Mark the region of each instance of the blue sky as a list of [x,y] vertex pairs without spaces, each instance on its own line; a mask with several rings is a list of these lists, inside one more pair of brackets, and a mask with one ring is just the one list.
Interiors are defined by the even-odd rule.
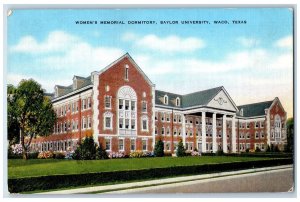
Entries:
[[[121,9],[83,10],[79,9],[35,10],[14,10],[12,15],[8,17],[8,49],[7,82],[15,85],[23,78],[34,78],[49,92],[53,92],[54,84],[67,85],[71,84],[73,75],[89,76],[92,71],[98,71],[124,54],[128,52],[156,86],[157,89],[183,94],[223,85],[238,105],[274,99],[277,95],[288,112],[288,116],[292,116],[293,98],[293,51],[292,47],[293,39],[293,11],[286,8],[253,9],[241,8],[230,9],[212,8],[207,9]],[[75,25],[76,20],[89,20],[93,21],[108,20],[132,21],[136,20],[147,21],[157,21],[155,25],[102,25],[98,24],[88,25]],[[189,25],[183,24],[173,25],[159,24],[163,21],[209,21],[211,24]],[[227,20],[230,24],[214,24],[214,21],[223,21]],[[246,21],[246,24],[233,24],[232,20]]]

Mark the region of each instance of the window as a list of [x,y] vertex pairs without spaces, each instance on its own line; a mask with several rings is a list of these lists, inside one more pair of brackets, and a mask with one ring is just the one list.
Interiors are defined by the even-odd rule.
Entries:
[[91,98],[89,96],[88,101],[88,108],[91,108]]
[[64,122],[64,132],[68,131],[67,130],[67,122]]
[[136,106],[135,108],[136,101],[135,103],[135,101],[131,101],[131,111],[135,111]]
[[124,139],[119,139],[118,144],[119,148],[118,146],[119,151],[123,151],[124,149]]
[[161,121],[164,122],[164,114],[165,113],[161,112]]
[[123,109],[124,104],[123,103],[123,99],[119,99],[119,109]]
[[105,96],[105,107],[106,109],[110,109],[111,107],[111,97],[109,96]]
[[147,117],[143,117],[142,120],[142,131],[148,131],[148,118]]
[[112,129],[112,117],[108,115],[105,116],[105,121],[104,126],[105,124],[105,129]]
[[124,128],[124,118],[119,118],[119,128],[122,129]]
[[72,109],[71,112],[74,113],[75,111],[75,103],[73,101],[72,105]]
[[199,119],[196,119],[196,125],[199,125]]
[[168,96],[166,94],[164,97],[164,104],[167,105],[168,103]]
[[170,135],[170,128],[168,126],[166,131],[167,135]]
[[134,130],[135,130],[135,119],[131,119],[131,129]]
[[125,100],[125,110],[129,110],[129,100]]
[[260,136],[263,140],[264,136],[264,132],[260,132]]
[[259,122],[255,122],[255,128],[258,128],[259,126]]
[[178,122],[181,123],[181,115],[178,115]]
[[112,150],[111,149],[111,139],[105,139],[105,149],[108,151]]
[[161,135],[164,135],[165,134],[165,130],[163,126],[161,129]]
[[178,131],[178,136],[181,136],[181,127]]
[[180,106],[180,98],[178,96],[176,99],[176,106]]
[[193,124],[193,121],[191,117],[190,122],[190,124]]
[[156,125],[155,128],[155,135],[157,135],[158,131]]
[[250,127],[250,123],[248,121],[246,124],[246,128],[249,129]]
[[125,80],[128,80],[128,72],[129,66],[127,65],[125,65]]
[[166,147],[165,147],[167,151],[170,151],[171,150],[170,146],[170,142],[166,142],[165,146],[166,144]]
[[136,141],[135,139],[131,139],[130,141],[130,145],[131,151],[137,150],[136,149],[136,143],[135,145]]
[[260,122],[260,127],[263,128],[264,128],[264,122]]
[[87,121],[85,117],[83,117],[82,122],[82,128],[85,129],[87,128]]
[[169,122],[170,122],[170,114],[168,112],[166,115],[166,121]]
[[246,135],[247,139],[250,139],[250,134],[249,131]]
[[155,121],[159,120],[158,119],[158,112],[155,112]]
[[175,122],[176,124],[177,120],[177,115],[173,115],[174,117],[173,118],[173,122]]
[[259,136],[258,132],[255,132],[255,139],[258,139],[259,137]]
[[146,101],[143,101],[142,104],[142,112],[147,112],[147,105]]
[[142,149],[143,151],[147,151],[147,140],[142,140]]
[[88,128],[91,128],[91,117],[88,117]]
[[177,129],[175,128],[173,132],[173,135],[176,136],[177,134]]
[[86,99],[83,99],[82,102],[82,108],[85,109],[86,109]]
[[75,122],[76,121],[72,120],[72,129],[74,132],[75,128]]
[[130,120],[129,119],[125,119],[125,129],[129,129],[129,122]]
[[78,112],[79,109],[78,104],[77,100],[75,104],[76,108],[76,112]]

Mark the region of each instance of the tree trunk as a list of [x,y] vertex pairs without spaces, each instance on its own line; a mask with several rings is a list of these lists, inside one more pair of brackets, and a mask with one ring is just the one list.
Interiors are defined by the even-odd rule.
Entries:
[[22,155],[24,160],[27,160],[27,150],[25,146],[25,139],[23,130],[21,128],[21,140],[22,148],[23,152],[22,150]]

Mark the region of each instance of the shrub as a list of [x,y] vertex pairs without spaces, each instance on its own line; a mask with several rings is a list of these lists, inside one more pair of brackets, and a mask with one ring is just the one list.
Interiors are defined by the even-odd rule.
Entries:
[[221,150],[219,149],[216,153],[217,156],[222,156],[224,154],[223,150]]
[[191,156],[192,151],[185,151],[185,156]]
[[37,159],[38,158],[39,152],[31,152],[27,154],[28,159]]
[[80,160],[92,160],[96,159],[96,142],[95,144],[94,140],[92,136],[90,137],[86,137],[83,141],[77,148],[75,151],[73,159]]
[[246,150],[246,153],[249,153],[250,149],[248,147]]
[[255,152],[261,152],[261,149],[258,147],[256,147]]
[[126,158],[126,156],[124,152],[120,151],[118,152],[112,152],[109,154],[109,158],[113,158],[111,159],[116,158]]
[[176,154],[177,157],[181,157],[185,156],[185,149],[183,145],[182,140],[180,140],[177,147]]
[[22,145],[20,144],[15,144],[17,145],[13,145],[12,148],[12,153],[15,155],[22,155],[23,151]]
[[96,159],[108,159],[109,158],[107,153],[105,149],[101,147],[103,146],[100,144],[99,145],[97,148],[96,153]]
[[40,159],[46,159],[53,158],[53,156],[54,156],[52,151],[44,151],[46,152],[41,152],[39,153],[37,158]]
[[135,158],[148,157],[152,157],[155,155],[151,152],[144,151],[138,150],[136,151],[132,151],[129,155],[130,158]]
[[197,151],[192,151],[191,154],[191,156],[201,156],[201,154]]
[[58,159],[64,159],[66,156],[64,153],[60,152],[54,152],[53,158]]
[[155,145],[154,154],[156,157],[160,157],[164,156],[164,144],[162,140],[160,138],[156,143]]

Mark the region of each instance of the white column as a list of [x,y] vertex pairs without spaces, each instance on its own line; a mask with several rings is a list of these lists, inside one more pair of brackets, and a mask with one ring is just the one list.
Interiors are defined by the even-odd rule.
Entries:
[[216,130],[216,113],[213,113],[213,121],[212,125],[213,123],[212,128],[213,126],[212,131],[212,137],[213,149],[213,153],[216,153],[218,149],[217,143]]
[[185,120],[185,116],[183,113],[182,117],[183,115],[182,120],[182,140],[184,148],[185,146],[186,140],[185,142],[186,138],[186,127]]
[[232,148],[231,146],[232,150],[232,153],[236,153],[236,134],[235,119],[235,115],[233,115],[232,120]]
[[206,151],[206,117],[205,119],[206,113],[202,111],[202,152],[205,153]]
[[227,150],[227,133],[226,129],[227,131],[226,126],[227,126],[226,123],[226,116],[224,113],[223,118],[223,139],[222,137],[223,143],[223,152],[225,153],[229,152]]

